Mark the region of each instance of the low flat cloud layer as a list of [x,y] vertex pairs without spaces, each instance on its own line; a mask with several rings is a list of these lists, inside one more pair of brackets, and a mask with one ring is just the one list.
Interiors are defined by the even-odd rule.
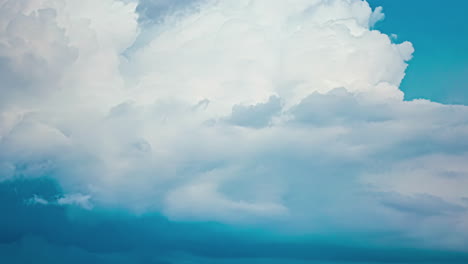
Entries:
[[[231,257],[253,259],[242,263],[262,263],[271,258],[330,261],[421,261],[464,262],[468,240],[468,106],[445,105],[422,99],[407,102],[399,88],[414,50],[410,42],[395,43],[391,37],[372,29],[384,16],[381,8],[372,10],[367,2],[359,0],[295,0],[291,1],[243,0],[158,1],[84,0],[0,0],[0,183],[3,210],[15,210],[0,226],[1,252],[35,251],[38,245],[52,251],[58,250],[57,263],[76,253],[84,260],[114,263],[118,260],[140,259],[142,263],[191,263],[187,256],[167,252],[185,252],[205,263],[229,263]],[[49,225],[82,230],[82,234],[68,236],[52,231]],[[28,215],[44,215],[36,224],[16,225],[14,219],[26,219]],[[155,242],[162,258],[152,258],[146,249]],[[115,235],[114,242],[133,234],[129,241],[107,245],[109,233]],[[217,241],[226,241],[226,248],[218,248],[219,256],[208,250],[216,246]],[[104,239],[89,242],[89,236],[97,232]],[[313,247],[323,248],[325,253],[306,253]],[[108,231],[101,231],[101,223],[111,223]],[[233,238],[231,234],[244,229],[256,231],[243,231]],[[216,237],[218,225],[224,230]],[[163,236],[160,240],[150,238],[159,234]]]

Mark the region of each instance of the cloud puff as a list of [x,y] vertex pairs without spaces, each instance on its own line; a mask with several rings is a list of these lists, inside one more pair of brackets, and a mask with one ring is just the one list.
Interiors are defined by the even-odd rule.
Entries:
[[90,201],[91,197],[91,196],[87,195],[77,194],[66,194],[65,196],[59,197],[51,201],[45,199],[40,196],[36,195],[33,195],[33,197],[26,200],[26,203],[32,205],[57,205],[62,206],[73,205],[89,210],[93,207]]
[[247,127],[253,127],[260,128],[269,125],[272,120],[274,116],[280,114],[282,107],[280,99],[275,96],[269,98],[268,102],[263,103],[259,103],[253,106],[237,105],[233,106],[232,113],[226,121],[232,124]]
[[[0,74],[8,80],[1,84],[0,127],[0,181],[49,177],[56,179],[67,194],[56,203],[88,206],[90,196],[98,207],[123,209],[138,213],[162,212],[174,220],[218,221],[233,224],[260,225],[289,233],[324,234],[331,233],[378,233],[392,231],[407,236],[410,245],[463,249],[468,240],[468,216],[466,210],[466,167],[463,163],[468,145],[468,107],[443,105],[423,100],[405,101],[399,87],[413,51],[411,42],[395,43],[388,36],[371,28],[383,16],[381,9],[372,10],[367,2],[358,0],[230,1],[196,1],[184,12],[167,11],[163,16],[144,10],[150,3],[112,0],[98,1],[57,0],[51,1],[4,1],[1,8]],[[444,232],[454,225],[457,232]],[[158,23],[147,23],[154,16]],[[140,25],[136,10],[140,11]]]

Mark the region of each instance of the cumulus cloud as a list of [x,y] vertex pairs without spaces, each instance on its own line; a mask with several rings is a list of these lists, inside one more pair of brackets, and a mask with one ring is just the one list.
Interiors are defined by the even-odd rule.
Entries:
[[[256,224],[287,232],[326,234],[328,229],[337,232],[385,232],[390,230],[407,235],[416,246],[429,238],[435,241],[428,246],[463,249],[468,240],[468,215],[466,211],[466,152],[468,148],[468,107],[437,104],[426,100],[405,101],[399,87],[413,52],[411,42],[394,43],[389,36],[371,28],[384,17],[380,8],[372,10],[367,2],[359,0],[230,1],[194,1],[182,13],[176,4],[160,3],[169,7],[162,13],[154,14],[150,7],[160,2],[104,0],[96,2],[72,0],[30,1],[2,0],[0,15],[0,76],[5,78],[0,87],[0,180],[12,180],[51,177],[59,182],[67,194],[52,203],[72,204],[91,209],[90,196],[98,207],[122,208],[137,213],[162,212],[174,220],[219,221],[234,224]],[[432,232],[452,227],[455,222],[457,232]]]
[[[272,95],[279,95],[290,106],[314,91],[326,92],[338,87],[346,87],[349,91],[371,92],[379,98],[401,98],[402,94],[398,89],[406,67],[405,61],[410,59],[413,49],[410,43],[392,44],[388,36],[370,30],[368,25],[373,12],[365,1],[333,1],[325,3],[318,1],[269,2],[263,1],[244,2],[222,1],[215,3],[209,1],[202,4],[199,11],[188,14],[182,18],[167,19],[166,23],[158,26],[159,33],[145,47],[134,52],[129,68],[137,73],[139,82],[135,90],[137,101],[150,102],[155,98],[176,97],[192,103],[204,99],[210,100],[212,109],[228,112],[234,104],[266,101]],[[169,89],[151,89],[151,87],[172,87]]]

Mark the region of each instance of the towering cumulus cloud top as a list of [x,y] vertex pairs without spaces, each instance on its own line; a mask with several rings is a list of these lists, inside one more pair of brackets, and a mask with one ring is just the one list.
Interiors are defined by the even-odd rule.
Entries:
[[[468,106],[444,105],[424,100],[406,101],[399,87],[414,48],[410,42],[396,43],[388,36],[374,29],[374,24],[384,18],[382,8],[372,9],[365,0],[209,0],[187,1],[77,0],[0,0],[0,184],[46,178],[56,181],[64,191],[59,197],[35,193],[25,199],[26,204],[54,207],[79,207],[85,210],[122,210],[132,214],[161,213],[172,221],[217,222],[230,225],[260,227],[286,234],[361,234],[361,240],[390,244],[401,238],[400,246],[465,250],[468,243]],[[379,241],[373,234],[389,234],[395,234]]]

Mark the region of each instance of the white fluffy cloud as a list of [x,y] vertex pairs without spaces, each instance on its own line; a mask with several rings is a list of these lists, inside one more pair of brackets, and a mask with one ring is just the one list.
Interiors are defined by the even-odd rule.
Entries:
[[[406,60],[410,59],[413,50],[410,43],[392,44],[388,36],[368,29],[375,15],[365,1],[293,1],[287,2],[273,1],[221,1],[215,4],[208,1],[199,12],[190,13],[183,18],[168,18],[166,23],[158,26],[159,32],[146,47],[134,52],[128,67],[134,71],[138,81],[134,91],[135,100],[147,103],[153,102],[155,98],[178,98],[192,103],[205,99],[211,100],[211,108],[225,113],[236,103],[255,103],[266,99],[275,94],[284,99],[288,106],[297,103],[313,91],[326,92],[338,87],[344,87],[351,91],[370,92],[379,98],[402,98],[402,94],[398,89],[406,68]],[[157,87],[170,87],[165,89]]]
[[[414,49],[409,42],[395,43],[386,35],[372,29],[372,25],[383,18],[382,9],[372,10],[364,0],[229,1],[196,1],[197,8],[165,17],[151,27],[139,27],[135,2],[113,0],[91,1],[65,0],[24,1],[2,0],[0,4],[0,76],[5,78],[0,87],[0,180],[48,176],[58,180],[67,193],[87,193],[79,199],[64,199],[63,203],[87,202],[90,194],[98,206],[123,207],[137,212],[160,211],[177,220],[213,220],[232,223],[266,223],[293,231],[316,232],[357,230],[362,232],[396,230],[419,241],[435,237],[434,244],[456,247],[466,244],[468,238],[467,185],[466,151],[468,147],[468,107],[442,105],[423,100],[407,102],[398,88]],[[442,232],[455,225],[458,232]],[[141,30],[146,38],[137,39]]]

